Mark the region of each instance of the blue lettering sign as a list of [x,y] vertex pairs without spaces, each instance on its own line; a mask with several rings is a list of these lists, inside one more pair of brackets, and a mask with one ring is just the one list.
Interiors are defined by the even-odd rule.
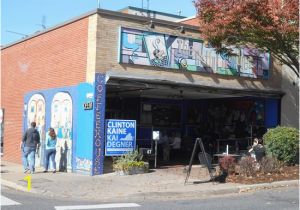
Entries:
[[120,156],[127,153],[135,150],[136,142],[136,121],[134,120],[123,120],[113,119],[109,119],[107,120],[106,121],[106,140],[105,155],[108,156]]
[[105,101],[106,91],[105,78],[105,74],[96,73],[95,78],[95,83],[94,104],[94,129],[93,136],[94,134],[93,141],[93,154],[92,171],[92,175],[99,175],[103,174],[104,170],[104,140],[105,136],[104,132],[105,108]]

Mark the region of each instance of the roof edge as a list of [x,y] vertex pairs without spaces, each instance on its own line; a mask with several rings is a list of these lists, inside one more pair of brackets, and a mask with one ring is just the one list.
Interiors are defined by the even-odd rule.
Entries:
[[140,11],[146,12],[150,11],[148,12],[153,12],[159,14],[160,14],[172,17],[181,18],[188,18],[185,16],[177,15],[169,13],[161,12],[159,11],[141,8],[130,6],[123,8],[119,10],[118,11],[120,12],[127,9],[134,9]]
[[87,17],[95,14],[104,15],[108,15],[123,18],[125,18],[133,20],[142,22],[146,22],[151,20],[155,23],[167,26],[178,27],[182,26],[186,29],[194,31],[199,31],[198,27],[187,24],[179,23],[171,21],[164,20],[152,18],[123,13],[115,11],[108,10],[102,9],[97,9],[90,11],[69,20],[53,26],[45,30],[31,35],[25,38],[11,43],[1,47],[1,51],[12,46],[23,42],[46,33],[77,21],[83,19]]
[[108,10],[98,9],[98,14],[115,16],[118,17],[130,19],[135,20],[141,22],[148,22],[152,20],[155,23],[167,26],[172,26],[176,27],[183,26],[185,27],[185,29],[196,31],[198,32],[199,31],[199,27],[187,24],[170,21],[159,19],[151,18],[140,16],[129,14],[119,12]]
[[181,22],[189,20],[194,19],[198,16],[196,15],[188,17],[187,17],[183,19],[177,20],[174,22]]
[[64,26],[80,20],[97,13],[97,9],[90,11],[66,21],[63,21],[63,22],[53,26],[41,31],[25,37],[25,38],[15,41],[9,44],[5,45],[1,47],[1,50],[8,48],[12,46],[23,42],[33,38],[41,35],[45,33],[49,32],[53,30],[55,30]]

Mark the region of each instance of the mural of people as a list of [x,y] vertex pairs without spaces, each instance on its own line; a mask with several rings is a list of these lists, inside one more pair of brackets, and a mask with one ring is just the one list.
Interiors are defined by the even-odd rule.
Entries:
[[168,65],[167,49],[166,48],[165,40],[163,36],[153,35],[148,35],[144,37],[147,44],[149,55],[150,60],[150,64],[154,66],[159,66],[163,67]]
[[43,162],[45,143],[45,101],[44,97],[40,94],[35,94],[29,99],[27,109],[27,126],[29,129],[31,122],[36,122],[36,128],[39,132],[41,139],[41,147],[36,156],[36,160],[35,161],[38,166],[42,166]]
[[58,167],[59,171],[67,171],[67,169],[71,169],[72,163],[72,100],[71,96],[67,93],[63,92],[58,92],[54,97],[52,101],[51,108],[51,125],[55,130],[57,134],[57,144],[56,163],[58,163]]
[[122,28],[121,35],[122,33],[121,52],[121,63],[127,63],[151,66],[155,66],[193,71],[207,72],[225,75],[232,75],[246,77],[269,79],[268,78],[270,54],[266,52],[255,49],[243,48],[242,49],[231,47],[232,52],[230,54],[226,53],[217,53],[216,49],[212,48],[209,44],[205,44],[202,40],[198,40],[182,37],[165,34],[155,33],[127,28]]

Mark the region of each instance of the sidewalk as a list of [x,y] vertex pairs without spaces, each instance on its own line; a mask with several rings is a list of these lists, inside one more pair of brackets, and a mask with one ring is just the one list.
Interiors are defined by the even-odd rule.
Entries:
[[[114,173],[110,173],[99,176],[89,176],[77,174],[57,172],[56,174],[50,173],[42,173],[43,168],[37,168],[35,174],[31,175],[32,190],[29,192],[38,194],[63,198],[76,198],[81,199],[109,201],[124,199],[125,200],[145,200],[160,199],[160,200],[181,198],[179,199],[190,199],[217,195],[221,195],[233,193],[239,193],[245,191],[264,188],[269,188],[287,186],[298,186],[298,180],[277,182],[271,183],[252,185],[243,185],[231,183],[221,184],[209,182],[205,182],[200,184],[193,184],[193,181],[205,180],[209,180],[209,176],[205,169],[198,166],[193,167],[191,175],[188,183],[184,186],[184,180],[186,175],[183,171],[183,166],[170,167],[172,168],[158,169],[154,170],[150,173],[128,176],[119,176]],[[4,161],[1,162],[1,185],[20,190],[27,191],[27,182],[23,178],[29,174],[24,174],[20,165]]]

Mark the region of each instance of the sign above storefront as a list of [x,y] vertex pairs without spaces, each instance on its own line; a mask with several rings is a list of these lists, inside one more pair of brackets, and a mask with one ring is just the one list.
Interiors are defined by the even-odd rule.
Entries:
[[270,62],[270,54],[256,49],[242,48],[243,49],[232,48],[233,53],[230,55],[222,53],[218,54],[215,49],[204,44],[202,40],[194,39],[139,30],[126,28],[121,28],[121,33],[120,62],[122,63],[152,66],[200,72],[213,73],[224,75],[229,75],[256,78],[268,79]]
[[120,156],[127,153],[135,150],[136,142],[136,121],[134,120],[125,120],[113,119],[109,119],[107,120],[106,121],[106,136],[105,155],[108,156]]

